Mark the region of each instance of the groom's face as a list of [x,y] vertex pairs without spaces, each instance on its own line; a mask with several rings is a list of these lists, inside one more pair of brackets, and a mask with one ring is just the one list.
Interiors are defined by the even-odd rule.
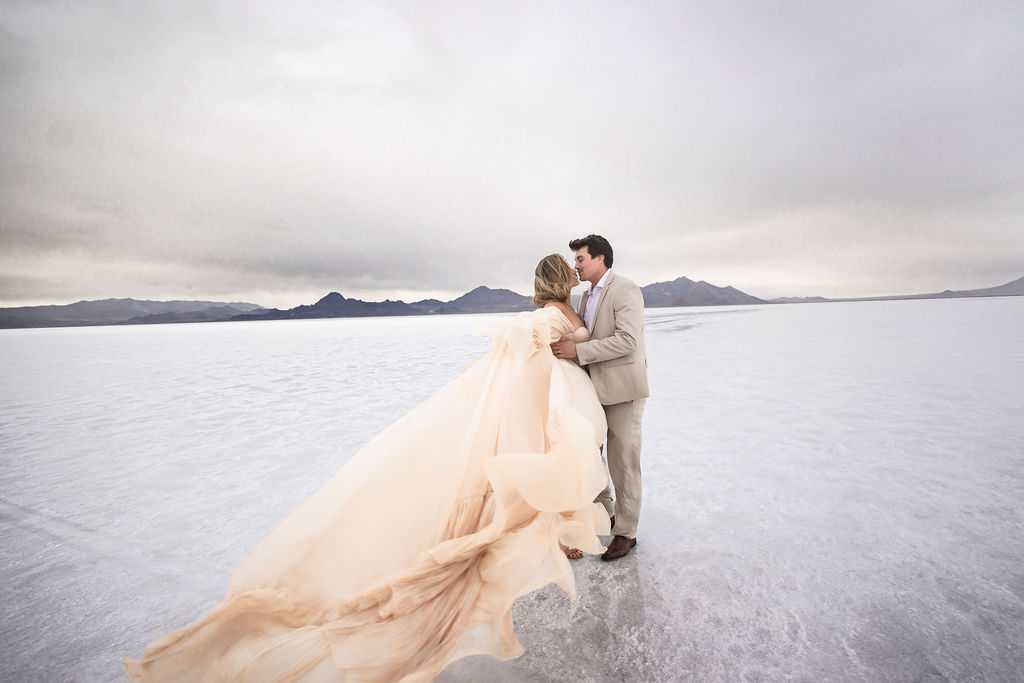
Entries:
[[575,267],[578,272],[581,281],[586,281],[596,284],[603,275],[605,271],[603,254],[592,258],[587,247],[585,246],[575,252]]

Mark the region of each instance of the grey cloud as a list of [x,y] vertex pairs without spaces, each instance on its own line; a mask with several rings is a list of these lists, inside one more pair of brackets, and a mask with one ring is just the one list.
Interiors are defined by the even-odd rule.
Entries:
[[1021,276],[1024,248],[1016,237],[1024,211],[1023,42],[1024,9],[1016,4],[862,3],[858,5],[714,3],[541,3],[521,5],[347,3],[159,5],[92,1],[11,6],[0,9],[0,124],[0,244],[39,285],[13,285],[13,258],[1,259],[0,301],[74,300],[86,289],[127,297],[166,278],[168,299],[180,297],[184,282],[203,299],[221,291],[306,296],[320,288],[373,293],[462,291],[481,283],[526,291],[536,259],[581,234],[600,231],[616,243],[620,267],[642,283],[685,275],[772,293],[852,295],[899,291],[942,280],[940,288],[994,284]]

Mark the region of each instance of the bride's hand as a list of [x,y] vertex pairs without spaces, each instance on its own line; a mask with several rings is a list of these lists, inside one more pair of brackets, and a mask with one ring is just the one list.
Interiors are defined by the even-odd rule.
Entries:
[[553,355],[557,358],[562,359],[571,359],[576,358],[576,343],[570,340],[554,342],[550,344]]

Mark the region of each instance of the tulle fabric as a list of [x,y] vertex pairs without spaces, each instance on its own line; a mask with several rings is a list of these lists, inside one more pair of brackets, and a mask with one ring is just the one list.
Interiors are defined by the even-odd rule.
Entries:
[[237,681],[429,681],[454,659],[483,652],[504,660],[522,653],[509,611],[515,598],[552,582],[575,599],[574,573],[558,543],[596,553],[604,551],[596,535],[608,533],[608,516],[594,499],[605,487],[607,475],[599,450],[605,431],[604,415],[588,377],[576,364],[552,357],[547,343],[565,337],[586,338],[586,329],[576,330],[558,309],[550,307],[517,316],[484,330],[495,340],[491,350],[451,384],[374,438],[316,493],[258,545],[233,574],[225,600],[200,621],[152,641],[141,659],[123,658],[128,680]]

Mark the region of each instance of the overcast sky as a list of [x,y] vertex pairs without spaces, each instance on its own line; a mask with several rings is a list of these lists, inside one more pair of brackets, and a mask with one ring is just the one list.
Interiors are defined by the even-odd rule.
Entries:
[[766,297],[788,295],[862,296],[995,286],[1024,275],[1024,1],[695,2],[138,2],[0,0],[0,307],[114,297],[237,300],[284,308],[314,301],[331,290],[364,299],[454,297],[480,284],[530,293],[535,262],[588,232],[603,234],[615,247],[616,270],[643,284],[684,276]]

